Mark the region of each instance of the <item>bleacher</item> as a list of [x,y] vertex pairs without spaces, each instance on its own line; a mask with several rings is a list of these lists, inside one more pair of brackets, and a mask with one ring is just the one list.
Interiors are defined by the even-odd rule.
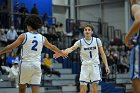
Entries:
[[[76,74],[72,74],[72,69],[63,69],[62,64],[55,63],[53,66],[54,66],[55,70],[60,71],[61,75],[60,77],[53,75],[51,77],[46,75],[43,75],[42,78],[43,78],[42,83],[43,87],[41,87],[40,91],[41,89],[40,93],[77,93],[77,90],[75,84],[75,78]],[[7,75],[2,75],[2,79],[5,81],[0,82],[0,93],[17,93],[18,89],[19,88],[14,88],[16,87],[12,86],[12,82],[8,80]],[[27,92],[25,93],[31,93],[31,89],[29,88],[27,88]],[[99,91],[101,91],[101,87],[99,87]]]

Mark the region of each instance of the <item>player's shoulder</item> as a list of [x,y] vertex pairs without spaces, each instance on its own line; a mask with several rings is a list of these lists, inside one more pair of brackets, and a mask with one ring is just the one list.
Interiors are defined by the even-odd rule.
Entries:
[[138,4],[133,4],[131,8],[132,12],[134,13],[138,11],[140,11],[140,5]]

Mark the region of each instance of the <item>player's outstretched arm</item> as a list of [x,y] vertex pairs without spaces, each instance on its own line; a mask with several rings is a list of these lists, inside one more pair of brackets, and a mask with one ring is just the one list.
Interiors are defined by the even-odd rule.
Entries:
[[101,55],[103,62],[105,66],[106,73],[109,74],[110,72],[107,61],[107,59],[102,46],[100,48],[99,46],[99,51]]
[[3,49],[0,51],[0,55],[10,51],[22,44],[22,42],[23,42],[25,38],[24,34],[21,34],[17,39],[16,41],[11,44],[7,46]]
[[[68,55],[70,53],[78,48],[80,46],[77,46],[76,44],[71,47],[64,50],[61,50]],[[60,57],[60,55],[56,53],[54,54],[54,58],[56,58]]]
[[68,54],[72,52],[78,48],[79,46],[75,44],[73,46],[64,50],[64,52]]
[[125,42],[126,46],[130,47],[128,46],[130,46],[130,41],[131,37],[137,33],[140,29],[140,6],[138,5],[133,5],[132,8],[132,12],[134,16],[135,20],[132,25],[129,31],[126,35],[125,38]]
[[44,46],[46,47],[53,51],[61,56],[65,58],[66,56],[67,58],[67,54],[62,51],[59,49],[54,45],[48,42],[48,41],[45,37]]

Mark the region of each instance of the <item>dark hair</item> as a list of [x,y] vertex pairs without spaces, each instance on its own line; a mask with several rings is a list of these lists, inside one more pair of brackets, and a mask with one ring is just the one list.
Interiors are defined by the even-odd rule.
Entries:
[[90,27],[92,30],[93,32],[94,30],[94,29],[92,25],[91,24],[87,24],[84,26],[84,30],[86,27]]
[[132,4],[134,4],[138,1],[136,0],[130,0],[131,5]]
[[42,21],[40,17],[36,15],[32,15],[28,16],[25,20],[25,25],[27,26],[31,26],[32,28],[32,29],[36,30],[40,28],[41,28],[42,24]]

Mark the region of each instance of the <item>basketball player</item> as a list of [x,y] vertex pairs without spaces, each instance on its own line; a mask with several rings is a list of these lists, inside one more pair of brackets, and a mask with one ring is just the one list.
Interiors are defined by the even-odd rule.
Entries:
[[39,90],[39,88],[41,80],[41,62],[41,53],[43,45],[48,48],[57,53],[63,57],[64,57],[68,56],[60,50],[55,46],[48,42],[48,41],[45,37],[40,34],[36,32],[38,28],[40,28],[42,26],[42,22],[40,18],[39,17],[35,15],[32,15],[26,18],[25,23],[27,27],[28,32],[21,34],[17,39],[17,40],[0,51],[0,55],[9,51],[21,45],[22,45],[21,56],[21,63],[19,77],[19,93],[25,93],[26,89],[26,84],[30,84],[32,89],[32,93],[40,93]]
[[86,93],[87,88],[87,84],[90,83],[91,83],[92,87],[92,93],[98,93],[98,83],[102,80],[101,77],[101,73],[99,57],[99,53],[100,53],[104,64],[105,64],[105,69],[108,75],[110,72],[107,61],[106,56],[103,49],[101,40],[98,38],[92,37],[93,31],[94,30],[92,26],[88,24],[84,28],[84,34],[85,38],[83,38],[75,42],[75,43],[72,47],[68,48],[65,50],[63,51],[68,54],[77,49],[78,48],[80,48],[80,53],[82,65],[81,67],[80,80],[79,79],[80,83],[80,93]]
[[[140,32],[139,34],[140,26],[140,0],[131,0],[131,11],[133,23],[130,29],[125,38],[125,42],[126,46],[130,47],[131,48],[130,59],[130,70],[132,82],[132,87],[133,93],[140,93]],[[138,38],[135,40],[138,40],[134,43],[132,43],[133,39],[132,41],[132,37]]]

